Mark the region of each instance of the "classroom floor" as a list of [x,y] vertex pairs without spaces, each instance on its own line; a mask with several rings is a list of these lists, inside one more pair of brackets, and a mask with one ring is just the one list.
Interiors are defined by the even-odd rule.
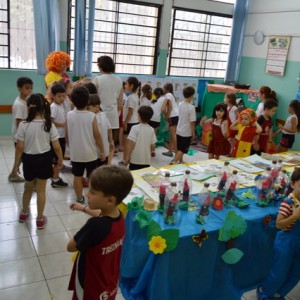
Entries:
[[[34,196],[31,203],[31,220],[23,224],[18,222],[18,215],[20,210],[23,187],[23,183],[9,183],[7,178],[14,162],[14,146],[11,140],[2,138],[0,142],[0,300],[30,300],[34,299],[45,300],[67,300],[72,298],[72,293],[67,290],[70,275],[72,268],[71,254],[66,251],[67,242],[74,234],[87,221],[87,216],[81,212],[73,212],[68,206],[76,199],[72,187],[72,175],[68,173],[62,173],[61,177],[70,184],[68,188],[55,189],[51,187],[49,181],[47,187],[47,201],[45,212],[48,218],[48,225],[42,230],[37,230],[35,225],[36,209],[36,200]],[[160,146],[153,160],[153,167],[167,165],[171,159],[160,154],[166,150]],[[186,162],[207,159],[207,153],[197,152],[194,156],[186,156]],[[300,290],[300,284],[289,294],[288,300],[299,300]],[[243,300],[256,300],[255,291],[251,291],[244,294]],[[115,164],[121,159],[121,152],[114,160]],[[116,300],[123,299],[122,294],[118,293]]]

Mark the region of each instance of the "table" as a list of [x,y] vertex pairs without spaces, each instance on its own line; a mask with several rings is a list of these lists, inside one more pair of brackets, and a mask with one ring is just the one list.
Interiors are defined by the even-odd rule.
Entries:
[[[273,253],[272,248],[274,238],[277,231],[275,227],[275,221],[279,203],[263,208],[256,206],[254,200],[246,200],[251,204],[247,209],[229,208],[225,208],[221,211],[216,211],[210,208],[210,213],[204,225],[196,224],[195,219],[196,211],[179,211],[179,222],[174,226],[164,225],[161,215],[157,212],[153,212],[153,219],[159,223],[163,229],[176,228],[180,229],[180,237],[177,247],[174,251],[166,252],[160,255],[155,255],[149,250],[146,237],[146,231],[140,228],[134,220],[137,211],[129,210],[126,219],[126,236],[124,242],[121,263],[121,269],[120,288],[125,299],[140,300],[144,299],[151,300],[163,299],[168,300],[240,300],[243,293],[256,287],[266,275],[270,267]],[[242,259],[236,265],[229,265],[222,261],[221,255],[226,251],[226,243],[218,241],[218,230],[222,225],[226,215],[230,209],[232,209],[246,220],[248,226],[245,234],[235,239],[234,246],[244,252]],[[192,241],[192,236],[199,233],[205,227],[209,237],[200,247]],[[262,222],[267,215],[272,215],[272,221],[270,225],[266,225]],[[238,196],[245,190],[241,189],[237,192]]]

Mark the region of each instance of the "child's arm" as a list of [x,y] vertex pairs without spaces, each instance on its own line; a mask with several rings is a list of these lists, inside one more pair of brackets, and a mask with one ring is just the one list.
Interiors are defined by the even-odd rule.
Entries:
[[296,118],[292,118],[291,121],[292,128],[290,129],[286,128],[281,124],[279,122],[278,126],[280,129],[281,132],[283,130],[289,133],[297,133],[297,122]]
[[51,118],[53,124],[57,127],[65,127],[66,123],[64,123],[54,122],[54,118]]
[[97,217],[101,214],[101,210],[99,209],[91,209],[87,206],[83,204],[77,203],[73,203],[70,205],[70,209],[83,212],[93,217]]
[[114,143],[112,133],[112,129],[108,129],[108,136],[109,146],[109,150],[110,152],[114,151]]
[[68,242],[67,247],[67,251],[70,252],[76,252],[77,250],[76,245],[76,241],[73,239],[72,239]]
[[18,140],[17,143],[15,151],[15,159],[13,168],[12,173],[13,174],[17,174],[19,169],[20,163],[21,165],[21,160],[24,149],[24,141]]
[[127,138],[126,145],[125,144],[124,158],[123,163],[128,164],[130,161],[131,156],[132,152],[134,149],[136,143],[133,141]]
[[276,222],[276,227],[279,229],[283,229],[294,223],[294,222],[300,218],[300,206],[299,206],[295,209],[294,209],[293,213],[291,216],[287,217],[280,213],[278,214]]
[[99,147],[100,153],[100,159],[103,160],[105,159],[104,147],[103,146],[102,137],[100,133],[96,119],[96,117],[95,117],[92,124],[93,131],[93,135],[97,145]]
[[53,148],[58,158],[57,164],[58,168],[62,168],[63,166],[63,156],[61,147],[58,138],[57,140],[51,141]]
[[239,122],[237,119],[235,122],[231,124],[230,129],[233,130],[238,130],[238,126],[237,126]]
[[269,132],[267,144],[266,148],[267,152],[270,148],[273,142],[272,138],[273,140],[273,129],[271,128]]
[[200,121],[199,123],[202,128],[204,125],[214,122],[213,121],[213,120],[214,119],[210,118],[208,120],[206,116],[203,116]]
[[156,144],[154,143],[152,144],[151,145],[151,152],[155,152],[156,146]]
[[120,93],[117,100],[118,110],[119,111],[123,110],[122,109],[123,95],[123,88],[121,88]]
[[222,133],[225,138],[228,138],[229,137],[228,128],[228,122],[229,121],[225,120],[222,122],[221,129]]
[[172,104],[170,100],[169,99],[165,99],[165,100],[162,106],[162,112],[165,116],[165,119],[168,120],[172,109]]
[[260,134],[262,131],[262,129],[260,125],[256,122],[253,124],[256,128],[256,133]]
[[133,109],[132,107],[128,107],[128,112],[126,118],[123,123],[123,128],[126,132],[127,129],[127,126],[128,122],[131,118],[133,113]]
[[192,135],[192,139],[196,138],[195,137],[195,123],[197,122],[193,121],[191,122],[190,123],[191,131]]

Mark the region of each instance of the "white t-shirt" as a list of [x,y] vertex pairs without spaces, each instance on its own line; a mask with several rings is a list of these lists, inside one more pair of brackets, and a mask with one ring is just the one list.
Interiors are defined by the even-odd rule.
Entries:
[[260,102],[262,103],[259,103],[258,108],[257,106],[256,113],[257,117],[261,116],[264,110],[264,103]]
[[161,118],[161,115],[162,111],[161,111],[163,103],[164,103],[165,99],[164,95],[163,97],[162,95],[155,103],[151,103],[151,107],[153,110],[153,117],[152,115],[151,121],[158,122],[160,122]]
[[147,97],[143,96],[142,96],[140,100],[140,102],[139,106],[151,106],[151,99],[150,101]]
[[192,104],[182,101],[184,102],[179,103],[179,119],[176,131],[176,135],[177,134],[183,137],[190,137],[192,136],[191,127],[191,122],[197,121],[196,120],[196,113],[195,108]]
[[236,114],[235,112],[239,109],[235,106],[231,106],[233,107],[228,108],[230,107],[227,107],[228,115],[231,122],[232,123],[234,123],[237,119]]
[[71,111],[67,113],[67,125],[68,137],[70,152],[70,157],[71,161],[78,162],[90,162],[95,160],[98,158],[96,144],[93,133],[93,129],[92,125],[93,121],[96,117],[94,113],[86,110],[81,111],[76,109]]
[[[294,115],[291,115],[287,118],[285,123],[284,126],[284,127],[288,129],[292,129],[292,119],[295,118],[296,118],[297,122],[298,125],[298,119],[297,115],[293,114]],[[282,130],[282,133],[287,134],[295,135],[295,133],[291,133],[284,130]]]
[[135,125],[133,126],[127,138],[128,139],[134,142],[135,142],[135,146],[133,152],[132,151],[130,162],[134,164],[146,165],[150,165],[151,157],[151,145],[155,143],[156,143],[156,136],[153,128],[149,125],[140,123],[141,124]]
[[52,141],[58,140],[59,136],[56,128],[53,123],[49,132],[44,131],[45,120],[34,120],[30,122],[22,121],[19,125],[16,136],[15,136],[17,140],[24,141],[24,153],[29,154],[42,154],[47,152],[51,150],[50,143]]
[[131,93],[133,94],[130,94],[125,102],[123,110],[123,121],[125,121],[128,114],[128,109],[131,108],[133,109],[133,112],[131,117],[128,121],[128,123],[132,124],[134,123],[138,123],[139,121],[138,117],[139,99],[138,95],[135,93]]
[[28,112],[26,100],[23,100],[19,97],[17,97],[14,102],[12,108],[12,120],[13,118],[12,125],[12,134],[14,142],[16,143],[17,141],[15,137],[15,136],[17,132],[16,119],[19,119],[24,120],[27,118],[28,114]]
[[96,77],[91,80],[96,85],[99,96],[101,100],[101,109],[106,115],[110,122],[112,128],[115,129],[119,128],[118,105],[117,101],[121,91],[122,87],[122,83],[121,79],[112,74],[102,74]]
[[[108,134],[108,130],[112,128],[111,127],[109,121],[106,116],[104,112],[98,112],[100,113],[96,113],[96,117],[98,125],[99,130],[101,135],[104,148],[105,157],[107,157],[109,154],[109,147]],[[98,147],[97,146],[97,151],[99,157],[100,155],[100,151]]]
[[171,101],[172,109],[169,116],[170,118],[178,116],[179,112],[178,111],[178,106],[172,93],[168,93],[165,95],[165,99],[167,99]]
[[73,110],[72,109],[72,103],[69,97],[67,95],[63,103],[63,105],[65,112],[66,115],[69,111]]
[[[66,115],[65,110],[63,105],[60,105],[54,102],[50,105],[51,111],[51,117],[54,123],[65,123],[66,121]],[[57,127],[58,135],[59,133],[60,138],[64,138],[65,136],[65,127]]]

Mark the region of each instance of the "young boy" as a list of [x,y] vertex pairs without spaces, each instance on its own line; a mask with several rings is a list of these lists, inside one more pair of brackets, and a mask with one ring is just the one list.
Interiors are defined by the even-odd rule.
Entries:
[[129,134],[127,138],[126,146],[124,154],[124,160],[119,164],[127,165],[130,161],[129,170],[136,170],[148,167],[150,166],[151,156],[151,152],[155,151],[156,136],[153,128],[148,124],[151,119],[153,115],[153,109],[148,106],[141,106],[138,111],[139,124],[132,126]]
[[[105,113],[101,111],[100,106],[101,102],[99,97],[98,94],[90,94],[90,97],[88,105],[88,110],[96,114],[97,122],[102,138],[102,140],[104,148],[105,159],[104,161],[98,160],[98,166],[105,165],[103,164],[108,164],[108,159],[109,153],[113,150],[114,146],[112,135],[112,131],[108,118],[107,118]],[[99,149],[97,149],[98,151],[99,153]]]
[[73,239],[68,242],[67,249],[70,252],[80,251],[74,264],[69,286],[69,290],[74,290],[73,299],[84,299],[88,300],[99,299],[115,299],[117,293],[120,268],[120,261],[123,241],[125,233],[125,224],[123,216],[117,207],[128,194],[133,184],[133,178],[129,171],[125,168],[120,168],[116,166],[103,166],[93,171],[90,177],[89,186],[89,190],[87,194],[89,208],[86,209],[93,212],[100,209],[100,215],[90,218],[87,222],[75,235]]
[[262,128],[262,132],[260,134],[256,135],[256,137],[254,141],[253,148],[251,154],[255,153],[259,155],[263,152],[268,153],[269,153],[270,149],[271,149],[273,133],[272,126],[272,117],[275,113],[277,109],[278,105],[277,101],[273,99],[267,99],[264,103],[264,109],[261,115],[258,117],[257,122],[261,127]]
[[276,222],[276,227],[281,230],[277,234],[274,243],[274,258],[272,267],[269,273],[261,285],[257,289],[257,300],[264,300],[272,299],[283,300],[286,295],[287,295],[300,280],[300,270],[299,266],[300,254],[300,167],[294,169],[292,174],[290,183],[293,191],[287,198],[283,200],[280,206]]
[[195,107],[191,103],[195,93],[195,89],[191,86],[187,86],[189,87],[184,88],[183,92],[184,100],[178,105],[179,113],[179,119],[176,131],[177,143],[177,152],[174,158],[170,164],[183,163],[183,155],[188,152],[192,138],[196,137],[195,136],[195,130],[196,114]]
[[[17,87],[19,92],[19,96],[16,98],[12,107],[12,116],[13,120],[12,125],[12,131],[13,139],[16,146],[17,141],[15,137],[20,122],[21,122],[27,118],[28,112],[26,101],[27,97],[32,93],[33,89],[33,82],[30,78],[26,77],[20,77],[17,81]],[[20,176],[15,172],[17,171],[13,171],[9,174],[8,178],[10,182],[25,182],[25,179]]]
[[82,179],[85,169],[88,177],[95,168],[97,168],[98,158],[96,144],[99,148],[100,152],[99,159],[103,160],[105,159],[104,150],[102,139],[98,126],[95,114],[86,110],[89,99],[89,93],[87,89],[81,86],[74,88],[71,94],[71,100],[76,109],[67,113],[66,136],[70,150],[70,156],[72,164],[72,173],[74,176],[74,189],[77,197],[77,201],[81,203],[85,203],[85,197],[82,195],[83,189]]
[[[62,151],[64,157],[65,152],[65,134],[66,116],[64,106],[63,104],[65,100],[66,96],[66,91],[64,86],[60,84],[53,84],[51,87],[51,98],[53,102],[50,107],[51,109],[51,118],[53,123],[56,127],[58,131],[59,137],[59,141]],[[59,169],[57,165],[57,157],[52,147],[52,153],[53,157],[52,161],[53,165],[53,175],[51,179],[51,185],[53,188],[60,187],[67,187],[68,183],[64,182],[59,176]]]

